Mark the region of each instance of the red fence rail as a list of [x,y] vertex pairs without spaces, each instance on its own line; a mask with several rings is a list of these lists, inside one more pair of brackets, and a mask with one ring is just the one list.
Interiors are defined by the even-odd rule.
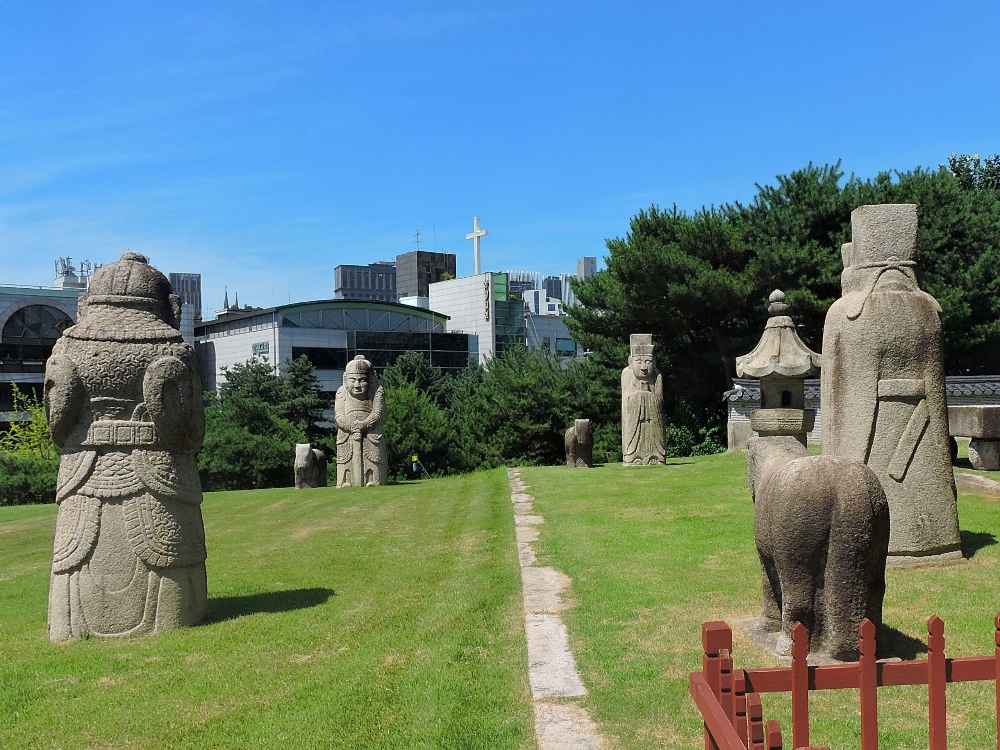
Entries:
[[[996,682],[996,705],[1000,721],[1000,613],[994,620],[996,649],[993,656],[957,658],[946,658],[945,653],[944,622],[935,615],[928,620],[928,659],[900,662],[876,662],[875,625],[866,619],[860,625],[860,657],[857,663],[808,666],[808,631],[798,622],[792,629],[792,663],[790,667],[748,670],[734,669],[732,657],[732,631],[725,622],[717,621],[703,623],[703,671],[690,674],[690,693],[703,718],[705,750],[780,750],[783,746],[781,728],[776,720],[763,722],[760,693],[790,692],[792,708],[792,748],[799,750],[829,750],[811,747],[809,741],[809,690],[860,689],[861,750],[878,750],[878,686],[928,685],[930,750],[946,750],[946,687],[949,682],[992,681]],[[996,746],[1000,750],[1000,734]]]

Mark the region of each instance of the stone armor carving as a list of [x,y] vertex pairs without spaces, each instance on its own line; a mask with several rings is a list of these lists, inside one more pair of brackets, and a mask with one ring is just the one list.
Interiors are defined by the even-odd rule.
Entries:
[[385,413],[385,397],[383,388],[379,385],[377,375],[370,362],[363,355],[359,355],[346,366],[343,384],[337,391],[335,401],[335,416],[337,424],[337,487],[354,486],[379,486],[387,484],[388,474],[388,462],[382,435]]
[[165,277],[136,252],[126,252],[118,262],[102,267],[93,275],[89,291],[79,297],[79,321],[59,338],[45,369],[45,403],[53,439],[62,451],[57,486],[58,509],[50,587],[48,621],[50,639],[56,642],[86,635],[101,637],[153,633],[201,622],[206,606],[205,538],[200,506],[202,495],[195,457],[204,437],[204,411],[194,349],[179,336],[180,302]]
[[631,338],[629,364],[622,372],[622,441],[623,463],[626,467],[653,464],[665,464],[666,450],[663,410],[663,388],[662,375],[657,368],[653,351],[652,336],[648,334],[633,334]]
[[572,427],[568,428],[565,433],[565,444],[567,460],[567,465],[572,468],[591,468],[593,464],[593,441],[589,419],[577,419]]
[[327,459],[325,454],[322,450],[312,448],[310,444],[296,444],[295,449],[294,472],[294,483],[296,489],[326,487],[328,479],[327,474]]
[[944,372],[941,309],[936,300],[919,288],[915,272],[917,209],[913,204],[861,206],[852,212],[853,242],[843,245],[843,296],[833,304],[827,314],[823,340],[822,400],[823,410],[822,439],[823,453],[864,461],[879,478],[888,500],[891,515],[890,564],[961,561],[955,485],[951,463]]
[[747,450],[748,477],[754,505],[755,540],[762,568],[763,600],[762,629],[771,632],[780,631],[776,652],[783,655],[790,654],[792,625],[799,621],[810,631],[810,652],[824,653],[841,660],[857,659],[860,624],[864,617],[881,626],[889,536],[889,508],[878,478],[863,462],[829,455],[813,456],[794,436],[750,437]]

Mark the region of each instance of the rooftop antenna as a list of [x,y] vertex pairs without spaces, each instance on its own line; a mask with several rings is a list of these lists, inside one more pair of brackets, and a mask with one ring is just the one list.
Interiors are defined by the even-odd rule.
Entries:
[[415,234],[415,241],[417,250],[419,251],[420,247],[419,245],[420,241],[420,232],[419,228],[417,228]]
[[437,253],[436,232],[436,219],[433,223],[433,228],[434,248],[434,252]]

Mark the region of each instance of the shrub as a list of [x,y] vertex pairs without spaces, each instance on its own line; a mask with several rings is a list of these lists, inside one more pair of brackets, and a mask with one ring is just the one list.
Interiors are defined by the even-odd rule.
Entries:
[[44,458],[23,454],[0,454],[0,506],[55,502],[56,484],[59,462],[57,458]]

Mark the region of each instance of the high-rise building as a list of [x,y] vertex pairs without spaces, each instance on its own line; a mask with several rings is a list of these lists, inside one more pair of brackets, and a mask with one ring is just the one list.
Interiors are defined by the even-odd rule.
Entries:
[[192,306],[194,321],[202,321],[202,298],[201,275],[197,273],[169,273],[169,279],[173,293],[179,296],[183,304]]
[[541,288],[548,297],[554,298],[560,300],[562,299],[562,283],[560,277],[556,276],[548,276],[543,279]]
[[381,261],[366,266],[358,265],[338,265],[335,269],[335,299],[345,299],[396,302],[398,298],[397,287],[397,269],[394,261]]
[[[431,284],[429,290],[429,304],[432,311],[448,316],[448,332],[462,332],[474,335],[478,341],[478,356],[481,364],[501,354],[505,348],[516,345],[525,346],[525,310],[523,301],[510,298],[507,273],[485,273]],[[470,357],[472,345],[470,340]]]
[[537,289],[535,290],[529,290],[523,293],[523,299],[526,311],[534,315],[550,315],[559,316],[563,314],[561,299],[549,297],[544,290]]
[[593,256],[585,256],[577,259],[577,266],[576,277],[581,280],[589,278],[597,272],[597,258]]
[[506,273],[508,280],[508,293],[515,299],[523,299],[523,293],[529,290],[539,289],[541,285],[541,278],[540,273],[536,271],[518,270],[508,270]]
[[397,298],[413,297],[426,298],[429,294],[429,284],[457,277],[457,260],[455,254],[422,251],[418,250],[398,255],[395,262],[396,270]]
[[567,273],[563,273],[559,276],[561,288],[561,297],[564,307],[571,307],[577,305],[578,301],[576,296],[572,289],[570,282],[571,279],[577,278],[575,274]]

